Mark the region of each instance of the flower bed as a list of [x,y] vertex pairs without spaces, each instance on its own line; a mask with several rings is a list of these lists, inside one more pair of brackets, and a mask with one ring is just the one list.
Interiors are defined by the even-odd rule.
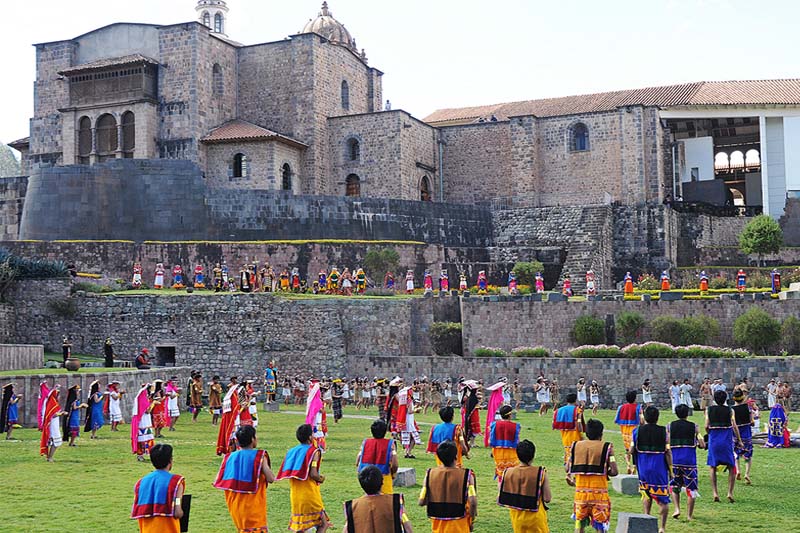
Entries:
[[480,347],[473,350],[473,355],[477,357],[506,357],[507,353],[503,350],[498,348],[484,347]]
[[569,357],[584,358],[612,358],[616,357],[637,359],[646,358],[740,358],[752,355],[747,350],[698,345],[694,345],[679,347],[664,343],[652,341],[640,344],[632,344],[622,348],[616,346],[600,345],[586,345],[571,349],[568,353]]
[[544,347],[538,346],[536,347],[518,347],[512,350],[511,355],[515,357],[550,357],[550,350]]

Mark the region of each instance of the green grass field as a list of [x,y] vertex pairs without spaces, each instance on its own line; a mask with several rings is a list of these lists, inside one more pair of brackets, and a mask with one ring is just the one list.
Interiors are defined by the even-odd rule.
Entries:
[[[61,447],[51,465],[38,455],[38,431],[29,429],[14,431],[20,442],[0,440],[0,477],[3,481],[3,496],[0,500],[3,531],[30,532],[138,531],[135,522],[128,519],[134,482],[150,470],[149,463],[137,463],[130,451],[127,425],[114,435],[104,426],[97,441],[82,437],[77,448]],[[799,450],[767,450],[759,448],[755,450],[752,486],[736,485],[736,504],[712,503],[707,468],[701,467],[700,498],[692,524],[670,519],[667,530],[694,533],[767,531],[771,532],[798,531],[796,485],[800,470]],[[187,492],[193,495],[190,532],[233,532],[222,492],[210,487],[221,461],[214,454],[217,428],[210,426],[210,415],[203,413],[198,424],[192,424],[187,413],[179,420],[176,431],[160,441],[175,446],[174,471],[187,477]],[[342,502],[361,495],[355,473],[355,459],[360,442],[368,433],[370,420],[351,418],[356,409],[346,408],[344,421],[330,426],[329,451],[324,458],[321,471],[327,478],[322,487],[323,499],[337,531],[343,530]],[[548,467],[554,496],[549,513],[550,529],[555,533],[572,531],[571,512],[572,490],[563,482],[562,453],[559,434],[550,429],[550,419],[522,413],[519,417],[523,435],[537,444],[537,463]],[[492,478],[493,464],[486,449],[476,449],[467,464],[477,472],[479,504],[476,533],[509,533],[508,511],[495,505],[497,487]],[[260,413],[259,446],[269,451],[276,471],[286,450],[295,444],[294,431],[304,418],[300,414]],[[272,531],[284,531],[290,514],[288,483],[280,482],[268,488],[269,526]],[[409,515],[417,532],[431,530],[422,508],[415,505],[420,486],[400,490],[406,495]],[[602,410],[599,417],[607,426],[606,437],[614,443],[619,463],[624,465],[621,437],[611,425],[614,413]],[[640,497],[612,494],[612,511],[641,512]],[[425,469],[433,465],[433,458],[424,454],[424,447],[416,452],[417,460],[401,459],[401,466],[416,466],[418,483],[422,481]],[[419,415],[419,422],[435,422],[435,415]],[[698,451],[699,464],[705,464],[705,451]],[[421,424],[424,441],[431,426]],[[617,520],[612,520],[611,531],[615,530]],[[798,418],[791,419],[793,429]]]

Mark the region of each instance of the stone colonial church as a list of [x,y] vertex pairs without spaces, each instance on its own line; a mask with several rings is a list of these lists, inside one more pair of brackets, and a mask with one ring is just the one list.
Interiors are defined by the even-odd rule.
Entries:
[[208,189],[283,191],[287,194],[409,200],[503,207],[653,205],[677,198],[753,207],[780,217],[787,199],[800,195],[800,80],[705,82],[436,111],[421,121],[402,110],[383,108],[382,71],[370,65],[365,52],[324,1],[318,16],[284,40],[252,45],[239,44],[228,33],[229,10],[224,0],[198,0],[195,21],[171,25],[116,23],[74,38],[36,45],[35,111],[30,123],[30,137],[10,144],[22,152],[25,171],[33,175],[43,169],[103,166],[116,159],[188,161],[195,165]]

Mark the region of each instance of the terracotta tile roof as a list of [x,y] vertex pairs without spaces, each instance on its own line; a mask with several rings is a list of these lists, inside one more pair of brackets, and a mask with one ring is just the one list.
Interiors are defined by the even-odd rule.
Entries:
[[71,67],[60,71],[60,75],[69,75],[112,67],[116,67],[142,63],[146,63],[154,65],[158,65],[157,61],[141,54],[134,54],[120,57],[103,59]]
[[729,81],[723,82],[702,82],[638,89],[515,102],[473,107],[442,109],[433,112],[423,121],[432,124],[461,124],[474,122],[481,118],[488,119],[493,115],[500,121],[514,116],[531,115],[546,117],[606,111],[629,105],[668,107],[702,105],[770,105],[775,104],[800,105],[800,79],[780,80]]
[[201,141],[207,143],[221,143],[243,141],[250,141],[273,140],[301,148],[307,147],[306,144],[278,133],[243,120],[236,119],[225,123],[218,127],[211,130]]

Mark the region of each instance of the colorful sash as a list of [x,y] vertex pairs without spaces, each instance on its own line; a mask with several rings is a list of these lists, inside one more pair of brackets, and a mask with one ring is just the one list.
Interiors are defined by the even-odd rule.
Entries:
[[578,415],[579,412],[577,406],[573,405],[568,405],[561,407],[554,413],[553,428],[555,430],[567,431],[576,429],[577,425]]
[[358,472],[369,466],[374,466],[378,468],[384,476],[391,473],[392,441],[387,439],[376,439],[365,439],[362,444],[361,451],[359,457]]
[[641,405],[630,403],[625,403],[618,408],[615,420],[615,424],[623,426],[637,426],[640,422],[640,417]]
[[263,450],[251,450],[239,450],[225,456],[213,486],[218,489],[240,493],[255,494],[258,490],[261,477],[260,475],[264,459],[270,467],[269,455]]
[[436,453],[439,444],[447,440],[455,441],[456,439],[457,425],[450,423],[441,423],[430,429],[429,439],[426,451],[428,453]]
[[175,475],[163,470],[155,470],[137,482],[134,489],[135,497],[131,515],[132,519],[150,518],[159,516],[166,517],[172,517],[174,512],[174,503],[179,486],[184,482],[184,477]]
[[293,478],[302,481],[308,479],[311,464],[318,448],[308,444],[299,444],[287,452],[276,478],[278,480]]
[[489,446],[493,448],[505,448],[516,449],[518,442],[519,444],[520,424],[506,420],[499,420],[491,423],[490,427]]

